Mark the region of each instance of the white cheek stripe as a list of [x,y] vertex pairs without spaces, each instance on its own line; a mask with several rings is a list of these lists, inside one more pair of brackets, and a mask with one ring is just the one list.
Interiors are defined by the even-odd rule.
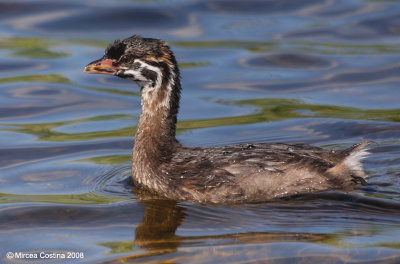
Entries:
[[126,70],[124,73],[128,75],[133,75],[134,77],[133,79],[137,81],[148,81],[141,73],[140,71],[132,70]]
[[[156,67],[143,62],[139,60],[135,60],[136,63],[140,63],[140,68],[137,70],[126,70],[125,73],[133,75],[136,82],[142,89],[142,101],[150,102],[153,98],[150,96],[149,92],[157,89],[161,87],[162,81],[162,73],[160,69]],[[167,87],[167,94],[163,101],[157,107],[163,107],[170,108],[170,100],[172,89],[174,82],[175,74],[171,66],[170,70],[171,74],[171,78],[168,83],[166,89]],[[157,78],[154,87],[150,81],[141,74],[141,69],[146,68],[153,71],[157,74]]]
[[136,80],[141,81],[148,81],[148,79],[144,77],[141,73],[142,68],[143,69],[147,69],[153,71],[157,74],[157,77],[154,85],[155,87],[159,87],[161,86],[162,78],[162,73],[159,68],[153,66],[138,60],[135,60],[134,63],[139,63],[140,65],[139,69],[137,70],[126,70],[125,72],[126,74],[130,74],[134,76]]
[[155,87],[160,87],[162,83],[162,73],[159,68],[152,66],[148,64],[142,62],[142,64],[146,66],[145,68],[149,69],[147,70],[151,70],[155,72],[156,72],[157,76],[156,83],[155,82]]

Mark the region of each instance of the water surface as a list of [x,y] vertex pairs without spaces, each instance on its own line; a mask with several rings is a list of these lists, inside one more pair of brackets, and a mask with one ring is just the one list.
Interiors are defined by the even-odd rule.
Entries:
[[[197,0],[115,1],[13,1],[1,0],[0,5],[0,206],[0,260],[5,263],[46,263],[44,259],[7,258],[7,252],[75,254],[76,259],[46,259],[50,263],[400,263],[400,4],[395,1],[313,1],[203,1]],[[363,162],[369,177],[369,185],[350,192],[333,191],[278,201],[232,206],[211,206],[159,200],[142,201],[140,192],[125,183],[131,172],[130,158],[134,134],[140,111],[139,91],[132,82],[109,76],[83,74],[82,69],[87,63],[100,57],[108,43],[134,34],[167,40],[181,65],[183,90],[178,127],[178,139],[188,146],[210,146],[256,142],[304,142],[330,149],[341,149],[364,140],[372,140],[371,155]]]

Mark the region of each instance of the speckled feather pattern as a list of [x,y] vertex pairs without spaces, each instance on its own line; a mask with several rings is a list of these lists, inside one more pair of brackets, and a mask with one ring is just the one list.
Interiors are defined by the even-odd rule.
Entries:
[[165,196],[170,198],[208,203],[230,203],[263,201],[296,195],[333,189],[347,189],[355,186],[359,181],[359,174],[354,172],[351,167],[341,170],[339,175],[328,171],[338,166],[348,166],[342,162],[348,157],[347,150],[339,151],[330,151],[304,144],[250,144],[207,148],[191,148],[177,145],[171,159],[159,166],[156,175],[149,175],[153,180],[157,179],[164,184],[165,188],[159,191]]
[[344,150],[330,151],[304,144],[252,144],[206,148],[182,146],[175,138],[177,117],[181,90],[179,69],[175,57],[165,41],[134,36],[121,41],[117,41],[108,47],[103,58],[88,65],[85,70],[90,73],[100,73],[111,74],[134,81],[140,86],[141,92],[142,110],[137,130],[132,158],[132,174],[134,182],[144,190],[165,198],[205,203],[222,204],[264,201],[297,195],[336,189],[348,190],[360,183],[365,184],[366,175],[360,162],[368,153],[366,149],[368,141]]

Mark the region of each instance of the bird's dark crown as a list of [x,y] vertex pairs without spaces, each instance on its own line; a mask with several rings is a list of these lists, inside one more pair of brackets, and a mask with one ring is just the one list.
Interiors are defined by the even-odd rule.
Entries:
[[153,58],[155,59],[166,56],[170,51],[167,45],[164,41],[158,39],[150,38],[143,38],[137,35],[134,35],[130,37],[123,40],[117,40],[106,48],[104,58],[109,59],[119,60],[141,58]]

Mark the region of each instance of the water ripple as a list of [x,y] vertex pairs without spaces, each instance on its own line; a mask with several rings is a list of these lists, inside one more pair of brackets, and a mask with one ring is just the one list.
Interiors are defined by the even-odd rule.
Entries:
[[[86,258],[64,263],[139,263],[143,262],[216,263],[325,263],[400,263],[400,258],[400,140],[400,89],[399,3],[395,1],[329,0],[320,1],[228,0],[119,1],[115,0],[93,1],[0,1],[0,112],[0,223],[1,263],[7,252],[82,251]],[[81,72],[88,62],[101,57],[108,42],[134,34],[165,39],[173,49],[181,67],[183,89],[178,128],[178,139],[186,145],[205,146],[255,142],[306,142],[328,149],[341,149],[363,140],[372,140],[370,155],[363,162],[369,178],[368,185],[350,192],[333,191],[262,203],[230,206],[209,206],[161,199],[130,184],[133,139],[140,110],[140,91],[131,82],[110,76],[88,75]]]

